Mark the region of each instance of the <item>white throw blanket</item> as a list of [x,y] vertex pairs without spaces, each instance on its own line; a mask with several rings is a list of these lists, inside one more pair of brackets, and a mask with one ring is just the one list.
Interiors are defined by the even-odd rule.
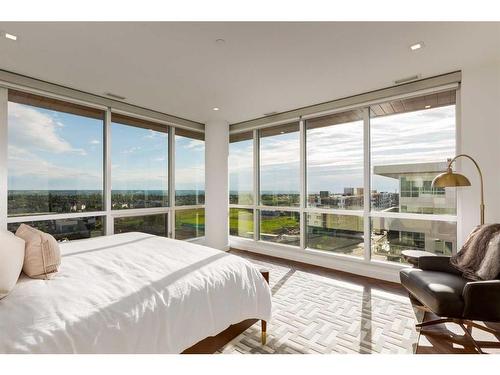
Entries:
[[242,258],[214,249],[194,244],[141,233],[126,233],[117,235],[70,242],[61,244],[62,262],[59,273],[51,280],[38,280],[22,277],[10,295],[0,301],[0,353],[179,353],[206,337],[218,334],[232,324],[251,318],[271,320],[271,293],[259,270]]

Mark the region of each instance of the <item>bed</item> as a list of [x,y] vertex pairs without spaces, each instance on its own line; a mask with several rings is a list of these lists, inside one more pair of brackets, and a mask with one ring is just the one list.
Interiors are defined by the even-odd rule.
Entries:
[[271,293],[265,279],[256,267],[244,259],[212,248],[152,235],[134,232],[70,242],[61,243],[62,263],[59,271],[52,280],[34,280],[22,275],[11,294],[0,301],[0,353],[180,353],[241,323],[258,320],[269,321],[271,314]]

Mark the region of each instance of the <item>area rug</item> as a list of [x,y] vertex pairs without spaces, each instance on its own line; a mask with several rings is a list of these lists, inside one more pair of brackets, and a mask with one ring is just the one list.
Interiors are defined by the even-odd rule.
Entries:
[[260,267],[270,270],[270,284],[273,296],[273,318],[268,324],[268,338],[266,346],[260,344],[260,322],[254,325],[222,348],[218,353],[229,354],[288,354],[308,353],[312,354],[349,353],[415,353],[419,334],[415,331],[416,315],[408,298],[400,294],[395,294],[380,290],[375,287],[364,287],[358,284],[345,282],[278,264],[249,259]]

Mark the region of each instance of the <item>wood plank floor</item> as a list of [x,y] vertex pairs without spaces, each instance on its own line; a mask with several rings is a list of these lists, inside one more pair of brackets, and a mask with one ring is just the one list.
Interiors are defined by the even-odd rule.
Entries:
[[[417,354],[473,354],[477,352],[472,344],[464,335],[459,326],[452,323],[448,323],[429,327],[426,327],[421,330],[416,351]],[[331,278],[335,280],[343,281],[357,284],[361,286],[375,288],[391,293],[402,296],[407,296],[407,292],[402,286],[398,284],[321,267],[312,265],[235,249],[231,249],[230,252],[243,257],[264,261],[286,266],[292,265],[299,270]],[[493,335],[474,328],[472,334],[476,341],[478,341],[483,351],[487,353],[500,353],[500,335],[496,337]],[[487,323],[488,327],[496,330],[500,332],[500,324]],[[424,319],[426,321],[438,318],[430,313],[426,313]],[[477,322],[484,325],[483,322]]]

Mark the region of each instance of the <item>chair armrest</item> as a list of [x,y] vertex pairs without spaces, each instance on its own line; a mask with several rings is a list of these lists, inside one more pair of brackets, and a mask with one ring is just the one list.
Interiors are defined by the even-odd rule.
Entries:
[[487,281],[480,281],[468,282],[465,286],[462,293],[465,303],[464,314],[464,318],[491,322],[500,321],[500,280],[489,280]]
[[450,257],[446,256],[423,256],[418,258],[418,268],[423,270],[443,272],[452,274],[461,275],[461,272],[453,267],[450,263]]

